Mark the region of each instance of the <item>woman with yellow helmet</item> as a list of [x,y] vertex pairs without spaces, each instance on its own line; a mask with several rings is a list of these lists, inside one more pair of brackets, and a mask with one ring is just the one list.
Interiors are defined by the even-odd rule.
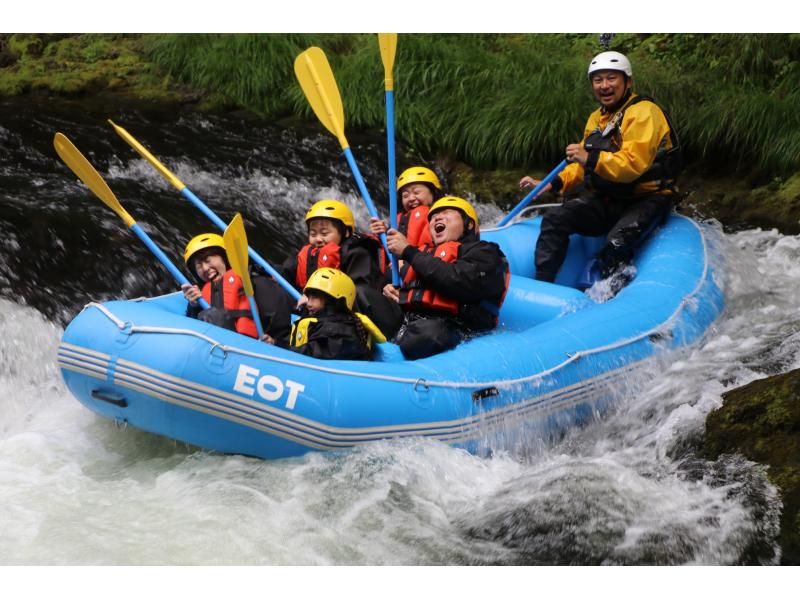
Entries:
[[386,258],[382,245],[376,236],[356,232],[354,215],[347,205],[338,200],[324,199],[314,203],[307,212],[305,218],[308,234],[308,243],[301,248],[296,255],[286,260],[282,267],[282,274],[300,290],[306,287],[307,282],[317,269],[326,267],[340,270],[349,276],[356,288],[356,299],[359,310],[369,316],[387,336],[394,334],[399,327],[402,314],[397,306],[383,296],[381,291],[386,263]]
[[[402,212],[398,213],[397,218],[396,229],[406,236],[410,243],[415,246],[430,244],[431,240],[429,232],[427,219],[428,211],[433,202],[443,196],[441,183],[437,175],[429,168],[422,166],[414,166],[405,170],[397,179],[397,193],[402,202]],[[385,233],[387,229],[386,223],[372,217],[370,224],[370,229],[373,234]]]
[[[222,236],[212,233],[206,233],[193,237],[187,244],[184,254],[184,262],[202,286],[186,284],[181,287],[188,302],[187,315],[256,338],[257,331],[243,287],[241,278],[230,268]],[[288,342],[292,304],[287,294],[273,279],[253,271],[251,277],[254,290],[254,296],[265,335],[275,339],[280,343]],[[211,308],[202,312],[197,300],[204,297]]]
[[384,285],[384,295],[397,302],[404,310],[404,325],[395,340],[406,358],[415,359],[426,357],[451,349],[467,337],[493,329],[497,325],[499,312],[504,300],[509,280],[509,268],[506,258],[498,245],[480,240],[478,215],[472,205],[462,198],[448,196],[435,201],[428,213],[429,231],[432,241],[430,246],[414,247],[400,231],[390,230],[387,234],[387,243],[391,252],[406,262],[402,272],[404,288],[398,289],[390,284]]

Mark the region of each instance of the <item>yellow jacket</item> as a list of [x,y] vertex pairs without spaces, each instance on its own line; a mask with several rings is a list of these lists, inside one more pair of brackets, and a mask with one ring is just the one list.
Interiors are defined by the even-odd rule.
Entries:
[[[587,169],[592,169],[595,174],[606,180],[617,183],[632,183],[650,169],[654,162],[659,149],[668,149],[672,147],[668,122],[662,110],[652,101],[643,100],[626,107],[620,128],[610,134],[619,147],[619,151],[593,151],[587,163]],[[586,170],[580,163],[570,163],[559,175],[560,182],[554,185],[555,190],[570,191],[584,182]],[[586,125],[582,142],[597,129],[604,130],[616,113],[607,112],[601,107],[590,115]],[[633,196],[639,196],[655,192],[659,188],[658,181],[649,181],[638,184],[634,189]],[[632,94],[625,106],[629,105],[637,94]],[[671,192],[665,188],[664,193]]]

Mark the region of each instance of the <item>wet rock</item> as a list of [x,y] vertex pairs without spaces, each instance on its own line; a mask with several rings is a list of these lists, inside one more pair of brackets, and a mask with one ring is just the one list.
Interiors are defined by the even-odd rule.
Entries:
[[779,490],[783,504],[780,532],[778,540],[782,550],[781,564],[800,565],[800,368],[787,373],[756,381],[724,394],[722,407],[708,415],[706,422],[705,453],[708,458],[715,459],[721,455],[738,453],[753,461],[768,466],[768,478]]
[[776,178],[765,184],[758,185],[728,176],[722,178],[696,174],[681,179],[681,190],[688,195],[681,206],[688,215],[703,217],[714,217],[731,230],[759,227],[766,229],[774,228],[785,234],[800,234],[800,172],[786,179]]

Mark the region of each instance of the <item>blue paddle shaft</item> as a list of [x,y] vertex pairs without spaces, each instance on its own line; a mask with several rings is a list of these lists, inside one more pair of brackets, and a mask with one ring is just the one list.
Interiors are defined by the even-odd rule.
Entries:
[[[248,247],[248,256],[259,265],[275,279],[284,289],[287,293],[297,301],[302,296],[299,292],[265,260],[257,253],[252,248]],[[187,199],[207,217],[216,227],[222,231],[226,230],[226,224],[195,195],[187,186],[181,190],[181,194]]]
[[[394,131],[394,102],[392,90],[386,90],[386,112],[387,142],[388,167],[390,219],[390,227],[397,227],[397,194],[396,171],[395,146]],[[396,287],[400,287],[400,281],[399,268],[396,259],[391,259],[392,284]]]
[[[150,238],[141,228],[138,224],[134,223],[130,228],[136,235],[148,248],[165,267],[179,284],[179,285],[192,284],[184,275],[169,259],[163,252]],[[203,309],[210,309],[208,304],[202,297],[197,301]]]
[[257,329],[258,339],[261,339],[264,334],[263,329],[259,315],[256,302],[254,297],[250,296],[248,299],[250,306],[251,311]]
[[520,213],[547,185],[551,183],[556,176],[567,166],[568,162],[564,159],[530,192],[509,212],[509,214],[500,221],[497,226],[500,227],[512,221],[514,217]]
[[[360,193],[366,204],[370,215],[374,218],[379,218],[376,208],[367,190],[360,172],[354,158],[351,149],[348,147],[343,151],[358,186]],[[385,233],[380,233],[380,239],[388,255],[393,268],[395,267],[395,256],[389,251]]]

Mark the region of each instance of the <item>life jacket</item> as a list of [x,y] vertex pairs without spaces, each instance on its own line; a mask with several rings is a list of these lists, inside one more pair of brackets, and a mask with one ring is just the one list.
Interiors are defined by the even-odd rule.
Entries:
[[305,288],[306,283],[313,272],[322,267],[327,267],[339,269],[341,262],[341,246],[335,243],[331,242],[321,247],[315,247],[308,244],[302,247],[297,254],[297,266],[295,280],[297,288],[301,289]]
[[[500,310],[508,291],[510,280],[510,272],[508,262],[505,256],[501,254],[502,258],[498,265],[498,269],[503,275],[503,292],[497,301],[485,299],[472,303],[459,304],[456,300],[445,296],[431,289],[424,288],[413,269],[410,265],[404,276],[404,285],[400,291],[400,305],[406,310],[439,312],[456,316],[469,327],[482,330],[492,328],[498,324]],[[450,241],[435,247],[428,246],[420,249],[430,253],[448,263],[456,263],[462,243],[458,241]]]
[[404,212],[397,215],[397,230],[406,236],[410,244],[416,247],[433,244],[430,235],[428,218],[429,206],[420,205],[409,212]]
[[[399,291],[399,303],[404,310],[443,312],[458,316],[460,306],[456,300],[446,297],[435,291],[424,287],[413,268],[409,266],[404,275],[403,286]],[[433,254],[438,258],[448,263],[455,263],[458,257],[459,248],[461,243],[457,241],[449,241],[437,246],[425,246],[420,249]]]
[[304,288],[311,274],[319,268],[328,267],[345,271],[341,266],[347,262],[346,255],[350,247],[359,246],[366,248],[373,258],[374,265],[382,275],[387,269],[387,259],[381,243],[377,236],[370,234],[355,233],[343,241],[341,245],[331,242],[319,248],[307,244],[300,249],[297,255],[297,265],[295,277],[296,286],[300,289]]
[[[658,149],[653,163],[649,169],[635,180],[627,183],[621,183],[607,180],[593,172],[587,172],[584,181],[587,187],[600,194],[618,197],[632,197],[635,189],[639,184],[652,181],[659,181],[658,189],[672,189],[684,165],[682,150],[676,131],[666,112],[656,104],[662,112],[667,122],[672,147],[668,149],[662,147]],[[622,140],[620,132],[625,110],[642,101],[649,101],[655,104],[653,98],[642,95],[637,95],[616,112],[603,129],[597,128],[588,135],[584,141],[584,148],[588,151],[596,151],[619,152]]]
[[[320,320],[312,316],[307,316],[298,320],[293,324],[290,336],[290,345],[294,347],[302,346],[308,342],[309,334],[309,327]],[[354,314],[368,333],[367,342],[368,347],[371,348],[374,343],[384,343],[388,341],[380,330],[372,321],[369,317],[364,314],[356,312]]]
[[221,281],[216,283],[206,282],[201,291],[204,299],[213,308],[209,312],[216,310],[222,317],[202,318],[207,321],[252,337],[257,338],[257,329],[251,313],[249,302],[244,292],[242,280],[233,270],[228,270],[223,276]]

